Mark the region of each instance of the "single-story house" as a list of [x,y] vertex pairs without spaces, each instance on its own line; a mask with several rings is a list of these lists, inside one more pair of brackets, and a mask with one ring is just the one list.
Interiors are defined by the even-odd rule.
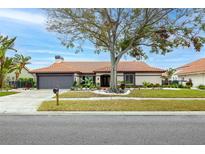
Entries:
[[[37,89],[46,89],[59,88],[64,89],[71,88],[74,82],[80,83],[82,78],[83,80],[86,76],[92,78],[95,84],[102,87],[108,87],[110,83],[110,70],[111,66],[110,62],[84,62],[80,61],[76,62],[66,62],[61,56],[56,56],[56,62],[48,67],[32,70],[31,72],[36,74],[37,78]],[[149,82],[156,84],[156,83],[161,84],[162,82],[161,76],[164,70],[158,68],[152,67],[143,62],[133,61],[123,61],[118,64],[117,73],[117,78],[118,82],[124,81],[130,85],[142,85],[144,81]]]
[[193,87],[196,87],[200,85],[205,85],[205,58],[201,58],[203,59],[200,59],[196,61],[189,63],[178,68],[177,69],[176,75],[177,75],[179,80],[185,81],[189,81],[191,78],[193,85]]

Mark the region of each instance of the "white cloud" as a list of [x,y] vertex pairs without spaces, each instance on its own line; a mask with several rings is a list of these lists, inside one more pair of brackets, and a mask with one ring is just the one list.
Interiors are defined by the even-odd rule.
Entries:
[[7,18],[9,19],[21,21],[34,24],[44,24],[45,22],[45,16],[44,16],[41,14],[34,13],[17,10],[11,9],[0,9],[0,17]]
[[64,56],[68,55],[73,56],[78,55],[76,53],[69,51],[61,51],[53,50],[49,50],[41,49],[43,50],[39,49],[35,49],[37,50],[33,49],[34,50],[29,49],[30,50],[24,50],[25,52],[23,53],[32,53],[36,54],[34,53],[38,54],[36,53],[40,54],[44,54],[57,55],[66,55]]

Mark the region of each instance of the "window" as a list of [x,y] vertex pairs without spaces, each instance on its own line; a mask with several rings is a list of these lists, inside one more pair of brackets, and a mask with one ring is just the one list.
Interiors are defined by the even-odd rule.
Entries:
[[125,84],[130,85],[134,85],[135,83],[135,74],[125,74],[124,80],[125,78]]

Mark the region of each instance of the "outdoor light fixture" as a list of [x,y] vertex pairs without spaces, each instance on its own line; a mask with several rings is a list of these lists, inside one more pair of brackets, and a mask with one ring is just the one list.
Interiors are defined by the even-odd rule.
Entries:
[[59,103],[59,88],[54,88],[53,91],[54,94],[56,94],[56,104],[58,107]]

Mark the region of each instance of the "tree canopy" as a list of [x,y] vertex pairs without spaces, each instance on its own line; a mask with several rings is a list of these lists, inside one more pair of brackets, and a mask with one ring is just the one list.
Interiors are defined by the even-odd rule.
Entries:
[[204,17],[205,9],[184,9],[162,8],[143,8],[131,9],[115,8],[111,9],[105,8],[97,9],[93,8],[89,9],[62,9],[48,9],[48,18],[47,25],[49,31],[56,32],[63,45],[69,48],[76,47],[78,52],[83,50],[82,44],[87,40],[91,42],[95,45],[97,54],[102,51],[110,53],[112,66],[111,73],[111,84],[114,83],[112,88],[116,88],[116,67],[122,56],[126,54],[137,59],[146,58],[148,51],[158,54],[165,54],[178,47],[193,47],[196,51],[200,51],[205,41],[204,34],[205,26]]
[[14,72],[15,66],[14,68],[13,58],[6,57],[6,53],[10,50],[12,50],[16,51],[16,49],[14,49],[14,43],[16,39],[17,38],[9,38],[7,35],[6,37],[1,35],[0,36],[0,88],[4,87],[3,86],[3,83],[5,78],[7,74],[12,72],[13,70]]

